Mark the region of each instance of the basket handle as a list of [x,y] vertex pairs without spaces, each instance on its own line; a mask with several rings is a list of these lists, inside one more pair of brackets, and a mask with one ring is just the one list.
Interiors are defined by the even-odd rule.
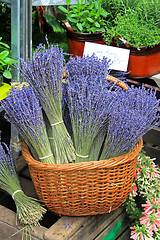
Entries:
[[[126,84],[122,81],[112,76],[108,75],[106,77],[108,81],[115,83],[117,85],[126,90],[128,90],[128,88]],[[65,70],[63,73],[63,78],[65,78],[67,74]]]
[[108,81],[112,82],[124,89],[127,90],[128,90],[128,86],[122,81],[117,78],[113,77],[114,76],[107,75],[106,77]]
[[60,23],[60,26],[64,29],[69,31],[74,32],[71,26],[66,20],[62,20]]

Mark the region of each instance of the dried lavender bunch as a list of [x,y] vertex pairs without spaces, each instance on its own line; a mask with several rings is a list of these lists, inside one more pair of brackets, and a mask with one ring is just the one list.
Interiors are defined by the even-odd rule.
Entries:
[[1,101],[1,103],[5,111],[5,118],[12,124],[16,127],[19,133],[24,139],[27,143],[31,150],[34,149],[39,157],[40,161],[47,163],[55,163],[55,162],[50,146],[46,130],[46,127],[43,119],[42,110],[38,100],[34,92],[32,87],[27,87],[23,86],[21,90],[15,89],[10,90],[10,94],[5,99]]
[[66,65],[66,69],[67,73],[66,80],[67,94],[66,101],[68,105],[72,126],[73,136],[73,140],[74,146],[76,150],[76,162],[94,160],[98,160],[100,151],[106,134],[102,129],[106,126],[111,111],[112,113],[114,95],[112,89],[114,86],[114,91],[119,91],[119,87],[115,87],[113,83],[109,83],[106,77],[108,74],[108,68],[110,63],[107,58],[99,59],[94,55],[90,57],[87,56],[82,58],[71,58],[69,62]]
[[[16,173],[15,161],[12,156],[12,154],[10,150],[5,143],[1,143],[1,138],[0,140],[0,188],[8,192],[12,197],[15,202],[16,207],[17,211],[16,215],[19,222],[24,228],[22,230],[26,229],[26,240],[28,233],[30,236],[30,230],[32,230],[34,226],[40,225],[39,222],[43,217],[43,216],[46,212],[46,210],[37,199],[32,198],[25,195],[22,190],[19,182],[17,172]],[[22,238],[23,240],[23,235],[24,233],[23,231]]]
[[57,163],[65,163],[72,162],[75,157],[73,145],[69,134],[63,121],[62,112],[62,87],[63,81],[64,63],[65,63],[63,51],[58,48],[58,46],[48,46],[47,50],[42,44],[36,49],[33,55],[33,59],[26,62],[20,58],[21,66],[20,70],[23,76],[24,81],[28,82],[34,89],[38,98],[39,98],[42,108],[43,108],[48,119],[48,132],[52,149]]
[[139,88],[134,88],[133,86],[126,91],[121,91],[117,93],[117,98],[118,104],[116,103],[113,109],[106,132],[107,132],[104,147],[100,159],[106,159],[122,155],[130,151],[135,145],[142,136],[151,129],[155,127],[159,126],[160,122],[159,108],[159,104],[160,100],[157,100],[155,91],[147,89],[143,86]]

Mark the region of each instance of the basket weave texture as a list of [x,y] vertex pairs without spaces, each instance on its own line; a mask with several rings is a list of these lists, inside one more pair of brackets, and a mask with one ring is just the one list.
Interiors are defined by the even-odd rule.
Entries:
[[127,154],[112,159],[79,163],[59,164],[48,164],[39,162],[33,159],[26,144],[22,139],[21,143],[22,151],[24,157],[28,164],[33,183],[34,183],[36,191],[40,200],[45,204],[48,209],[60,215],[77,216],[94,215],[107,213],[119,207],[128,195],[130,191],[133,180],[137,157],[142,147],[143,142],[141,138],[132,151]]

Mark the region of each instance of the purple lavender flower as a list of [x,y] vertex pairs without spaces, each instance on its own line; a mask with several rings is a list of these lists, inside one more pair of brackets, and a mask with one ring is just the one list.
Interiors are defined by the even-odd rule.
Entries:
[[151,90],[147,90],[143,85],[142,88],[134,88],[133,86],[126,91],[118,92],[117,97],[118,104],[116,104],[116,108],[113,108],[112,114],[110,115],[109,122],[108,126],[106,130],[107,134],[103,150],[100,159],[104,159],[122,155],[130,151],[135,145],[138,141],[146,132],[160,124],[159,105],[159,101],[156,97],[156,93]]
[[130,151],[141,137],[152,128],[159,125],[159,113],[158,115],[159,102],[156,98],[155,92],[146,90],[144,87],[138,88],[128,87],[127,91],[120,88],[107,81],[106,77],[108,74],[108,68],[109,64],[106,59],[100,60],[94,56],[72,59],[66,64],[67,68],[67,80],[66,78],[68,96],[66,98],[69,108],[70,116],[72,124],[74,146],[77,154],[77,161],[90,160],[104,159],[118,156]]
[[[15,204],[17,211],[17,220],[18,218],[20,224],[23,225],[26,230],[26,238],[27,240],[28,232],[30,233],[30,229],[34,230],[33,229],[33,226],[39,225],[39,221],[42,219],[43,215],[46,211],[46,209],[35,199],[29,197],[24,194],[21,188],[19,180],[16,171],[15,160],[13,159],[11,150],[8,148],[6,144],[2,143],[0,138],[0,188],[1,188],[9,193],[12,197],[15,203]],[[23,234],[22,234],[22,240],[23,238]]]
[[8,191],[6,192],[12,193],[11,188],[4,179],[6,178],[6,175],[10,176],[11,179],[12,177],[18,186],[19,184],[19,182],[17,176],[15,164],[15,160],[14,160],[11,152],[6,144],[1,142],[1,136],[0,138],[0,188],[1,188]]
[[[53,152],[57,163],[67,163],[72,161],[75,157],[74,150],[70,136],[63,121],[62,112],[62,90],[63,78],[64,66],[65,60],[63,51],[57,46],[52,46],[47,49],[43,45],[39,45],[33,55],[33,59],[27,62],[20,58],[21,68],[19,68],[23,76],[24,81],[26,81],[33,87],[35,92],[48,119],[47,127],[51,146]],[[68,142],[70,143],[68,146]]]
[[[119,91],[120,88],[116,87],[113,83],[109,83],[106,77],[108,74],[108,68],[109,64],[108,59],[104,58],[101,60],[94,56],[88,57],[78,58],[76,59],[72,58],[66,65],[67,75],[66,79],[66,83],[68,95],[66,98],[68,105],[72,124],[73,136],[73,140],[74,146],[76,150],[76,161],[91,160],[98,160],[99,153],[103,143],[105,135],[104,131],[102,131],[107,122],[108,117],[113,107],[113,103],[114,95],[112,89],[114,86],[114,91]],[[99,136],[97,139],[97,134]]]
[[[46,131],[46,127],[44,123],[42,112],[39,102],[34,92],[32,87],[23,87],[22,90],[14,89],[10,90],[10,95],[8,95],[5,99],[1,101],[1,103],[5,111],[5,117],[9,122],[15,126],[20,134],[31,148],[31,149],[34,148],[36,152],[40,159],[42,158],[42,161],[47,162],[54,163],[54,158],[50,148],[50,146]],[[51,155],[50,157],[45,157],[48,156]]]

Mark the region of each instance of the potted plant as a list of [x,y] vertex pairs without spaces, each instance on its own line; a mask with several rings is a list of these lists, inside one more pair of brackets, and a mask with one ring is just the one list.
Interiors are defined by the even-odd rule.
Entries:
[[[151,76],[160,73],[160,67],[159,63],[160,59],[160,18],[159,9],[160,5],[159,1],[152,1],[148,0],[142,1],[137,1],[132,4],[132,1],[122,1],[124,2],[118,0],[111,3],[111,1],[106,1],[107,3],[105,6],[108,10],[113,12],[113,17],[109,14],[110,21],[107,21],[105,34],[105,38],[106,44],[117,46],[124,48],[130,49],[130,56],[128,66],[129,77],[142,78]],[[109,4],[112,4],[109,10]]]
[[[160,26],[159,1],[153,1],[149,0],[132,2],[134,1],[126,1],[116,0],[112,1],[108,0],[104,1],[92,1],[88,4],[83,1],[81,3],[77,2],[77,5],[69,5],[70,1],[68,1],[67,9],[61,6],[59,8],[66,13],[66,20],[62,21],[65,26],[67,33],[69,48],[69,52],[75,56],[83,56],[84,41],[90,41],[98,43],[111,45],[120,47],[130,49],[130,54],[127,71],[129,76],[135,78],[144,78],[160,73],[160,67],[159,63],[160,59],[160,51],[159,30]],[[101,9],[100,20],[97,20],[98,4],[100,5],[99,9]],[[94,32],[91,40],[90,36],[91,28]],[[102,35],[101,31],[104,32],[104,39]],[[100,37],[98,41],[97,36]]]
[[66,8],[62,6],[57,7],[64,13],[65,13],[66,19],[61,22],[61,26],[62,26],[66,29],[67,33],[68,42],[69,48],[69,53],[73,55],[74,57],[78,55],[78,56],[82,56],[84,47],[85,41],[93,42],[103,44],[105,44],[102,34],[105,30],[105,26],[106,24],[105,20],[108,14],[102,7],[102,0],[98,1],[98,0],[91,1],[81,0],[82,1],[77,0],[77,4],[73,5],[70,5],[71,0],[66,0],[67,8]]

